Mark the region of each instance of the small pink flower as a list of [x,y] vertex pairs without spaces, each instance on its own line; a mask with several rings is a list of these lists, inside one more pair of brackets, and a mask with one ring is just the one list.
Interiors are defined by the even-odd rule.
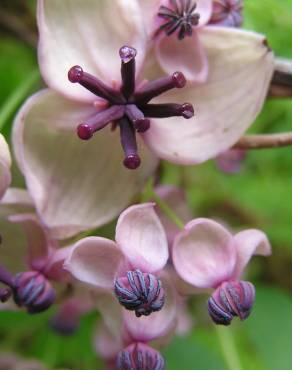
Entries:
[[10,174],[11,158],[9,148],[2,134],[0,134],[0,199],[2,198],[9,185],[11,181],[11,172]]
[[115,292],[117,298],[124,307],[135,312],[137,316],[146,315],[161,309],[164,303],[164,290],[158,275],[163,269],[168,259],[168,247],[165,233],[158,217],[154,211],[154,204],[135,205],[125,210],[119,217],[116,228],[116,242],[100,237],[89,237],[81,240],[75,244],[71,254],[65,263],[65,267],[73,276],[81,281],[91,284],[99,288],[108,289]]
[[243,22],[243,14],[242,16],[243,8],[243,0],[213,0],[213,7],[212,14],[211,18],[209,22],[211,24],[222,26],[233,27],[240,27]]
[[185,225],[184,230],[179,233],[174,241],[173,250],[173,262],[177,272],[183,280],[197,288],[206,289],[214,288],[215,290],[208,302],[208,306],[209,312],[214,322],[225,325],[229,325],[234,316],[238,316],[243,320],[249,315],[253,304],[255,291],[251,283],[240,280],[243,271],[253,254],[257,254],[267,256],[271,254],[271,247],[265,234],[259,230],[253,229],[242,231],[233,236],[225,227],[214,221],[207,219],[200,218],[192,221]]

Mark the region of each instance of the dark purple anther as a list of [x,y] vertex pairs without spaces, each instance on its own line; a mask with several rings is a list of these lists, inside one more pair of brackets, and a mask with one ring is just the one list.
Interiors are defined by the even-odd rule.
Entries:
[[27,271],[29,272],[20,273],[16,275],[15,281],[13,286],[13,290],[14,300],[17,305],[21,307],[25,307],[29,313],[38,313],[43,311],[47,309],[54,303],[55,299],[55,292],[50,283],[45,276],[40,273],[36,271]]
[[255,296],[255,290],[254,286],[250,282],[242,281],[232,281],[230,282],[225,282],[220,285],[211,296],[208,301],[208,311],[213,321],[217,324],[225,325],[225,326],[229,325],[234,317],[237,316],[242,320],[244,320],[250,315],[252,307],[254,302]]
[[153,312],[161,310],[164,304],[164,291],[161,285],[161,281],[151,274],[147,273],[143,273],[139,270],[134,271],[129,271],[126,276],[116,279],[115,284],[115,293],[121,305],[123,305],[126,309],[134,311],[137,317],[150,315]]
[[183,39],[187,36],[192,36],[193,32],[193,27],[198,25],[200,17],[199,13],[194,13],[197,6],[196,2],[189,0],[170,0],[170,7],[162,6],[159,9],[158,16],[164,19],[165,23],[160,26],[159,30],[164,31],[167,36],[171,35],[177,31],[177,36],[179,40]]
[[145,344],[141,343],[136,343],[129,346],[125,349],[119,352],[117,359],[117,364],[116,368],[119,370],[165,370],[165,362],[163,358],[159,352],[150,347]]
[[150,100],[174,88],[183,88],[186,84],[186,80],[184,76],[181,72],[176,72],[171,75],[152,81],[146,83],[138,89],[136,87],[136,58],[137,52],[134,48],[127,46],[123,46],[119,52],[121,60],[121,71],[122,83],[120,89],[115,89],[105,84],[97,78],[86,72],[79,66],[75,66],[70,69],[68,73],[68,80],[73,83],[78,83],[97,96],[106,100],[106,108],[96,113],[93,117],[89,117],[86,121],[79,124],[77,128],[77,133],[80,139],[85,140],[91,139],[94,133],[102,129],[106,126],[111,123],[113,128],[120,127],[121,141],[125,155],[124,164],[128,169],[135,169],[140,166],[141,161],[138,153],[136,133],[143,133],[150,129],[151,125],[149,118],[162,118],[175,116],[179,116],[188,119],[194,115],[194,108],[189,104],[166,104],[158,105],[149,104]]

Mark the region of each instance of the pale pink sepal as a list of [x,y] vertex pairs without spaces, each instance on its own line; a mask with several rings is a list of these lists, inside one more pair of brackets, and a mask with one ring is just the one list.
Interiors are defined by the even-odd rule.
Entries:
[[268,256],[272,254],[271,246],[267,237],[266,234],[259,230],[254,229],[250,229],[237,233],[234,237],[234,246],[236,250],[237,256],[236,267],[235,265],[234,276],[238,279],[242,273],[244,269],[253,255],[257,255]]
[[210,288],[215,287],[221,282],[229,279],[232,275],[236,261],[236,254],[233,242],[233,238],[229,231],[218,223],[208,219],[200,218],[189,222],[185,227],[185,229],[178,234],[174,242],[172,256],[174,265],[177,272],[183,280],[199,288]]
[[116,239],[117,243],[131,265],[135,268],[141,269],[144,272],[154,272],[163,268],[168,260],[168,246],[165,232],[161,223],[157,215],[154,210],[155,203],[145,203],[147,204],[135,205],[128,208],[119,216],[116,228]]
[[96,332],[94,336],[94,347],[99,356],[104,360],[108,360],[109,361],[115,359],[119,351],[123,349],[123,343],[120,335],[116,336],[111,333],[106,325],[102,321],[98,326]]
[[11,174],[10,170],[11,164],[11,158],[9,148],[2,134],[0,134],[0,199],[2,198],[8,187],[11,181]]
[[77,242],[74,246],[71,253],[64,263],[64,268],[70,272],[75,278],[85,283],[87,283],[99,288],[113,289],[115,277],[120,266],[124,261],[124,257],[114,242],[108,239],[100,237],[87,237]]
[[110,83],[114,80],[120,82],[120,67],[119,48],[126,44],[138,49],[138,70],[144,59],[146,37],[141,12],[136,0],[61,0],[38,0],[38,10],[37,14],[39,33],[40,37],[38,50],[39,62],[42,74],[49,87],[73,99],[85,101],[93,101],[95,96],[80,86],[71,84],[68,80],[67,73],[72,66],[79,65],[86,71]]
[[208,56],[209,64],[209,73],[207,82],[202,85],[189,84],[178,93],[174,91],[167,94],[156,100],[157,103],[177,102],[178,95],[181,102],[189,102],[194,104],[195,116],[187,121],[181,118],[169,118],[166,126],[164,120],[153,119],[151,123],[151,129],[143,135],[147,144],[156,155],[171,162],[186,165],[200,163],[216,156],[229,148],[238,141],[245,131],[254,121],[261,110],[265,100],[274,69],[274,56],[268,47],[264,36],[251,32],[228,28],[211,26],[198,29],[200,39]]

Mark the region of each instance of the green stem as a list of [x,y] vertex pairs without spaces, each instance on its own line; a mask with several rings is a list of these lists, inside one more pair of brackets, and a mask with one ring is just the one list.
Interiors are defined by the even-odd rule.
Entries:
[[24,100],[38,80],[40,76],[38,70],[34,70],[24,81],[7,99],[2,106],[0,110],[0,129],[4,128],[5,124],[21,103]]
[[232,334],[231,330],[230,328],[222,327],[218,326],[220,325],[215,325],[215,330],[221,346],[222,353],[229,370],[243,370],[243,369],[240,362],[239,355],[236,348]]

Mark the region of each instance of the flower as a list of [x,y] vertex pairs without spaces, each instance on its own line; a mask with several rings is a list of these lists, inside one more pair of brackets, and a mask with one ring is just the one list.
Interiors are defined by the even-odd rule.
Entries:
[[136,316],[148,315],[161,309],[164,304],[165,294],[158,274],[162,271],[168,260],[168,247],[165,233],[158,217],[154,211],[154,204],[148,203],[129,207],[119,217],[116,228],[116,242],[100,237],[90,237],[82,239],[76,243],[70,255],[66,260],[64,266],[74,277],[83,282],[88,283],[96,287],[114,292],[119,302],[127,309],[135,312]]
[[223,172],[232,174],[240,172],[243,163],[247,156],[247,152],[245,150],[237,149],[231,149],[227,151],[222,153],[218,156],[216,157],[215,161],[218,168],[220,170]]
[[243,14],[242,16],[243,8],[243,0],[213,0],[213,9],[211,18],[209,22],[211,24],[230,27],[241,27],[243,20]]
[[234,316],[239,316],[242,321],[247,318],[250,313],[254,301],[255,291],[253,285],[249,282],[240,280],[240,277],[253,254],[257,254],[267,256],[271,254],[271,247],[265,234],[259,230],[253,229],[249,229],[238,233],[233,236],[227,229],[218,223],[208,219],[200,218],[191,221],[185,225],[184,230],[179,233],[176,238],[173,245],[173,253],[172,257],[174,266],[180,277],[188,283],[198,288],[207,289],[213,288],[215,290],[208,302],[208,307],[209,313],[214,322],[218,324],[229,325]]
[[1,289],[1,295],[0,299],[3,301],[9,299],[12,293],[14,301],[19,307],[25,307],[29,313],[37,313],[45,310],[53,304],[55,299],[55,290],[51,282],[62,282],[67,281],[70,277],[68,273],[62,269],[63,262],[69,252],[70,247],[59,248],[58,241],[51,237],[47,228],[42,224],[33,211],[33,204],[24,190],[16,189],[8,189],[0,204],[1,222],[2,242],[0,254],[1,265],[0,266],[0,281],[9,288]]
[[10,174],[11,158],[9,148],[2,134],[0,134],[0,199],[2,198],[11,181],[11,172]]

